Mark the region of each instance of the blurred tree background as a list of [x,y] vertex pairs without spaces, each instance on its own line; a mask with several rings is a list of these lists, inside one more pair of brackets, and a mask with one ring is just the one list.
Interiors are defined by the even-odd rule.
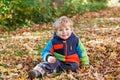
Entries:
[[76,14],[81,14],[88,11],[97,11],[99,10],[108,8],[107,4],[109,0],[0,0],[0,31],[6,30],[9,31],[17,29],[15,28],[27,27],[31,26],[33,23],[38,24],[43,23],[47,23],[53,21],[58,17],[64,15],[71,17]]

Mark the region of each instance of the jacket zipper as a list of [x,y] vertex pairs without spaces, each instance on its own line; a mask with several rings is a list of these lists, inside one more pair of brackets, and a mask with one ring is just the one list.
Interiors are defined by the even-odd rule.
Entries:
[[67,44],[67,40],[65,40],[65,56],[67,56],[68,47]]

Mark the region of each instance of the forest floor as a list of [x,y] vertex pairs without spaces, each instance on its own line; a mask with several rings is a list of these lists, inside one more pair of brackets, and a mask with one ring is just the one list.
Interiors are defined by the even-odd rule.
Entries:
[[[79,68],[77,72],[76,73],[69,71],[71,72],[63,72],[57,76],[50,78],[47,76],[42,78],[41,80],[120,80],[120,7],[116,8],[113,8],[96,12],[87,12],[83,14],[79,14],[72,17],[72,19],[75,23],[74,26],[74,30],[76,34],[80,39],[83,43],[87,51],[88,57],[89,55],[90,62],[89,66]],[[50,24],[34,25],[29,28],[18,29],[14,31],[12,31],[8,34],[7,32],[1,32],[0,35],[0,80],[28,80],[27,77],[27,72],[31,69],[38,63],[42,61],[40,54],[41,50],[44,48],[47,43],[53,36],[54,31],[53,33],[52,23],[48,23]],[[39,79],[34,79],[37,80]]]

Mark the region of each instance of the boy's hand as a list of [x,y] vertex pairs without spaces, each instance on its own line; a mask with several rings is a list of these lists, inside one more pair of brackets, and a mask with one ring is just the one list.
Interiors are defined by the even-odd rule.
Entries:
[[48,59],[47,59],[49,63],[55,63],[56,62],[56,58],[52,56],[48,56]]

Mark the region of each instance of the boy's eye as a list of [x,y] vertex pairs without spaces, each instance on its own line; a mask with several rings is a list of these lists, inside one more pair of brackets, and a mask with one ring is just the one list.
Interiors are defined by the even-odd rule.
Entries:
[[61,29],[59,29],[59,31],[64,31]]
[[66,30],[69,30],[67,27]]

